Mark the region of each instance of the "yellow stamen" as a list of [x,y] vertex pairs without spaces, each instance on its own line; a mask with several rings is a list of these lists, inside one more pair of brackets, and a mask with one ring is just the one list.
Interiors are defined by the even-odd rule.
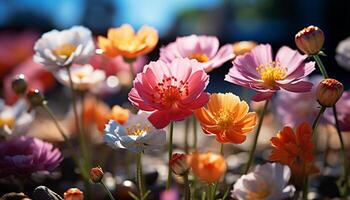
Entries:
[[75,72],[74,75],[76,77],[79,79],[82,79],[86,77],[87,75],[87,73],[82,71],[78,71],[80,72]]
[[209,60],[209,58],[206,54],[202,53],[194,53],[196,54],[192,54],[192,55],[188,57],[191,59],[195,59],[199,62],[203,63],[204,62],[208,62]]
[[219,111],[217,115],[217,118],[219,126],[223,129],[226,129],[233,124],[232,114],[230,114],[227,110],[223,110],[223,109]]
[[0,117],[0,127],[4,126],[5,125],[6,125],[10,128],[12,128],[14,124],[15,120],[13,117]]
[[150,130],[150,126],[148,125],[143,125],[139,123],[135,124],[134,124],[127,128],[126,129],[127,134],[129,135],[140,136],[146,132],[149,132]]
[[58,46],[57,48],[53,50],[53,53],[58,56],[66,57],[66,58],[70,56],[71,56],[71,54],[75,51],[77,47],[75,45],[68,43],[67,44],[63,44]]
[[270,194],[270,189],[266,186],[268,185],[264,184],[260,186],[262,188],[259,191],[255,192],[250,191],[250,192],[247,193],[246,198],[248,200],[262,200],[269,196]]
[[259,73],[261,76],[261,80],[263,80],[265,85],[269,87],[274,87],[276,83],[275,81],[284,79],[287,71],[287,68],[282,66],[281,65],[279,62],[272,62],[268,63],[259,65],[256,69]]

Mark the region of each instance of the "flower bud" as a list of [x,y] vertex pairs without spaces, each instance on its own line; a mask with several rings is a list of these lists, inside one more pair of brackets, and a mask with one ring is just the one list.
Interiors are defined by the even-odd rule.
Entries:
[[12,81],[12,88],[14,92],[18,95],[23,94],[26,92],[28,84],[27,83],[25,76],[23,74],[19,74],[15,76]]
[[178,153],[174,153],[171,158],[169,162],[169,166],[173,172],[174,174],[179,175],[183,175],[188,171],[189,167],[187,161],[187,156],[186,154]]
[[37,89],[33,89],[29,90],[27,94],[27,98],[30,103],[32,107],[41,106],[42,106],[45,100],[45,99],[42,93]]
[[77,188],[71,188],[67,190],[64,194],[64,200],[82,200],[84,199],[84,195],[82,191]]
[[238,41],[240,42],[236,42],[232,45],[233,49],[233,52],[236,56],[245,54],[246,53],[250,52],[253,48],[257,46],[257,43],[254,41]]
[[319,53],[323,46],[324,42],[324,35],[323,31],[319,28],[311,25],[298,32],[295,36],[295,42],[298,48],[304,53],[308,55],[314,55]]
[[95,167],[91,169],[90,172],[90,178],[94,183],[98,183],[101,182],[101,181],[103,177],[104,173],[101,167]]
[[318,101],[320,105],[327,107],[332,107],[339,99],[342,95],[344,89],[343,84],[338,81],[334,79],[327,78],[320,82],[317,87],[316,92],[317,101]]

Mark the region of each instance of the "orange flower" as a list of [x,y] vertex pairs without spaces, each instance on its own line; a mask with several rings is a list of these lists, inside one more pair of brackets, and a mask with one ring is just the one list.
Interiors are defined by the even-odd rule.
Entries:
[[134,30],[131,26],[127,24],[123,24],[123,25],[117,28],[112,28],[108,30],[107,38],[102,36],[98,36],[98,46],[103,50],[104,54],[110,57],[114,57],[120,55],[126,58],[135,58],[138,56],[143,55],[148,53],[154,49],[158,41],[158,34],[156,30],[152,27],[144,26],[135,34]]
[[271,139],[271,143],[273,147],[271,154],[268,159],[272,161],[287,165],[291,168],[293,177],[292,178],[295,184],[299,186],[301,185],[304,179],[305,175],[310,175],[318,173],[318,168],[314,164],[314,155],[313,157],[314,146],[312,142],[312,130],[309,124],[305,123],[301,123],[298,127],[295,135],[292,128],[287,126],[282,129],[277,135],[278,136]]
[[226,171],[227,167],[224,157],[220,155],[212,153],[212,152],[203,153],[199,153],[196,151],[189,155],[188,156],[188,163],[192,170],[194,175],[200,179],[201,180],[207,183],[212,183],[218,181]]
[[205,134],[216,134],[216,140],[221,143],[229,143],[227,142],[238,144],[244,142],[246,139],[246,135],[252,131],[256,124],[257,117],[255,112],[248,112],[249,108],[248,104],[244,101],[240,101],[239,97],[231,93],[219,94],[212,94],[208,103],[208,108],[202,108],[195,111],[195,116],[199,121]]
[[117,122],[122,125],[124,124],[128,121],[129,117],[129,115],[130,111],[127,109],[125,109],[117,105],[116,105],[114,106],[113,107],[111,113],[110,119],[115,120]]
[[67,190],[64,194],[64,200],[82,200],[84,199],[84,195],[82,191],[77,188],[71,188]]
[[83,116],[84,122],[84,126],[89,126],[92,124],[96,124],[99,131],[103,131],[105,125],[108,121],[110,117],[110,109],[107,104],[101,101],[96,100],[95,98],[89,97],[85,99],[84,106]]

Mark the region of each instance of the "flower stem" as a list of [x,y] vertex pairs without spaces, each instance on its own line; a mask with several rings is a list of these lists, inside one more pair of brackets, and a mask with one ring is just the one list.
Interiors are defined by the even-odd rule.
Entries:
[[[172,154],[173,148],[172,144],[173,142],[173,136],[174,122],[171,122],[170,127],[170,133],[168,147],[168,161],[170,162]],[[169,165],[168,168],[168,175],[166,184],[166,188],[167,190],[170,189],[171,179],[171,169]]]
[[144,195],[143,185],[143,181],[142,164],[142,152],[139,152],[137,155],[137,170],[136,175],[137,173],[137,178],[139,193],[139,199],[142,200]]
[[328,75],[326,70],[319,56],[318,55],[318,54],[314,55],[313,56],[313,57],[315,60],[324,78],[328,78]]
[[190,200],[190,195],[191,197],[189,185],[188,172],[186,172],[183,177],[184,179],[184,187],[185,193],[184,191],[185,195],[185,200]]
[[193,148],[194,150],[197,149],[197,124],[196,119],[193,115]]
[[101,185],[103,186],[107,193],[110,199],[111,200],[115,200],[112,194],[108,188],[103,182],[104,181],[100,181]]
[[186,154],[190,153],[189,152],[189,145],[188,141],[189,137],[189,131],[190,121],[188,117],[185,121],[185,130],[184,134],[185,132],[184,139],[184,149]]
[[257,131],[255,135],[255,136],[251,149],[249,153],[249,158],[245,168],[244,173],[245,175],[248,172],[250,167],[253,162],[254,155],[256,148],[258,139],[261,129],[263,122],[264,117],[267,110],[268,105],[269,101],[270,100],[266,100],[264,107],[261,113],[260,112],[258,127],[257,126]]
[[[212,193],[213,191],[211,198],[213,200],[215,200],[216,193],[219,181],[216,181],[214,184],[213,190]],[[220,153],[223,157],[224,153],[224,145],[225,144],[221,143],[220,148]]]
[[134,62],[129,62],[130,72],[131,82],[131,84],[134,79],[136,75],[134,66]]
[[349,174],[347,162],[346,151],[343,139],[341,132],[337,115],[336,105],[334,105],[333,108],[334,117],[336,126],[337,133],[340,141],[341,146],[342,158],[343,161],[344,179],[345,186],[344,197],[347,197],[348,195],[348,178]]

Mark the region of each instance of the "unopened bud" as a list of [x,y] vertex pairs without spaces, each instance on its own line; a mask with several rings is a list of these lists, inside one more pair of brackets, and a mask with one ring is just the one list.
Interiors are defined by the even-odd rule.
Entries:
[[101,182],[101,181],[103,177],[104,173],[101,167],[95,167],[91,169],[90,172],[90,178],[94,183],[98,183]]
[[15,93],[19,95],[22,94],[24,94],[26,92],[28,84],[27,83],[25,76],[23,74],[19,74],[15,76],[12,81],[12,88]]
[[84,199],[84,195],[82,191],[77,188],[71,188],[67,190],[64,194],[64,200],[82,200]]
[[339,99],[342,95],[344,89],[343,84],[338,81],[334,79],[327,78],[320,82],[317,87],[316,92],[317,101],[318,101],[320,105],[327,107],[332,107]]
[[308,55],[315,55],[319,53],[323,46],[324,42],[324,35],[323,31],[319,28],[311,25],[298,32],[295,36],[295,42],[298,48],[304,53]]
[[188,171],[189,167],[187,161],[187,156],[186,154],[178,153],[174,153],[171,158],[169,164],[169,166],[174,174],[179,175],[183,175]]
[[42,93],[37,89],[32,89],[27,92],[27,98],[30,103],[32,107],[41,106],[42,106],[45,100],[45,99]]

